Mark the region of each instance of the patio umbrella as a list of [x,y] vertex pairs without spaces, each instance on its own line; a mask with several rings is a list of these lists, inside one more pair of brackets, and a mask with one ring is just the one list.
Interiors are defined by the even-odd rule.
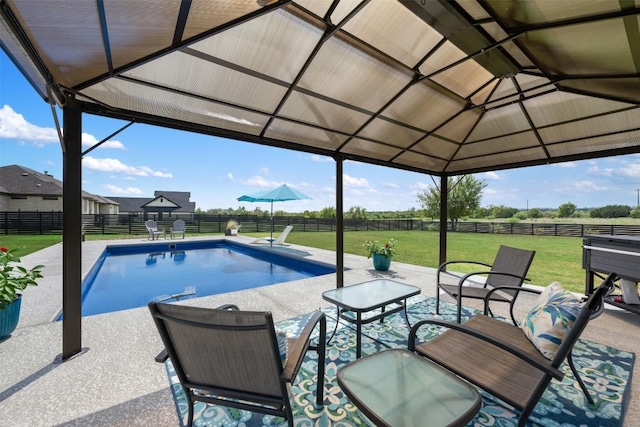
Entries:
[[272,245],[273,239],[273,202],[307,199],[311,199],[310,197],[284,184],[274,189],[257,193],[242,196],[237,199],[238,201],[259,202],[271,202],[271,225],[270,242]]

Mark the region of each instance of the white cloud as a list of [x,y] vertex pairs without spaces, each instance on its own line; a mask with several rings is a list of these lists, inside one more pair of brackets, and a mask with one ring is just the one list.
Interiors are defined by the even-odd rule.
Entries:
[[269,175],[270,173],[270,171],[268,167],[262,167],[259,169],[259,173],[263,175]]
[[315,154],[311,156],[311,160],[315,162],[325,163],[328,162],[332,162],[335,160],[334,159],[328,156],[323,156]]
[[344,173],[343,177],[343,181],[344,187],[360,187],[362,188],[369,187],[369,183],[367,179],[365,178],[358,178],[352,177]]
[[418,182],[412,185],[414,186],[411,186],[421,192],[429,189],[434,185],[431,183]]
[[276,187],[282,184],[274,181],[270,181],[261,176],[255,176],[247,179],[239,181],[244,185],[251,186],[263,188],[267,188],[267,189]]
[[236,180],[235,179],[234,175],[230,172],[228,173],[227,174],[227,179],[232,182]]
[[388,182],[383,185],[388,188],[397,189],[401,187],[397,184],[392,182]]
[[[82,146],[87,148],[92,147],[99,142],[93,135],[82,132]],[[117,149],[125,149],[124,145],[119,141],[115,140],[108,140],[96,148]]]
[[58,136],[56,131],[52,128],[39,127],[30,123],[25,120],[23,115],[15,112],[9,105],[4,105],[0,111],[0,138],[12,139],[31,142],[39,146],[43,146],[50,143],[58,142]]
[[579,193],[590,193],[607,191],[609,187],[598,185],[592,181],[586,180],[577,181],[571,182],[564,186],[560,187],[554,188],[553,192],[562,193],[572,194]]
[[632,178],[640,178],[640,163],[631,163],[616,170],[616,173],[623,177]]
[[552,167],[567,168],[575,168],[578,166],[576,162],[565,162],[561,163],[556,163],[551,165]]
[[489,180],[500,180],[504,179],[504,177],[496,172],[491,171],[483,174],[483,177]]
[[146,177],[150,176],[162,178],[171,178],[174,176],[170,173],[166,173],[152,170],[151,168],[144,166],[133,166],[125,165],[117,159],[107,158],[100,159],[89,156],[83,157],[83,167],[87,167],[89,169],[103,172],[116,173],[131,176],[135,176]]
[[599,176],[612,176],[613,172],[613,168],[601,168],[596,164],[588,169],[586,173]]
[[582,181],[577,181],[572,183],[571,187],[578,191],[586,192],[605,191],[607,190],[607,187],[598,185],[591,181],[584,180]]
[[106,189],[111,195],[135,195],[142,194],[142,191],[140,189],[131,187],[126,188],[122,188],[114,185],[108,184],[104,184],[102,187]]
[[[41,127],[30,123],[25,119],[23,115],[16,112],[8,105],[4,105],[0,111],[0,138],[12,139],[22,141],[32,142],[37,146],[42,146],[53,143],[59,143],[58,133],[54,127]],[[93,135],[86,133],[82,133],[82,143],[83,147],[91,147],[99,142]],[[113,140],[109,140],[102,144],[99,148],[116,149],[124,149],[124,145],[119,141]]]

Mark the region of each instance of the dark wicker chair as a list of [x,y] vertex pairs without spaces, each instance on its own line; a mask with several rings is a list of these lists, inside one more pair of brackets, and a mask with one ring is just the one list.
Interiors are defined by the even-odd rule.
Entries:
[[[491,289],[498,287],[506,287],[511,288],[520,287],[526,279],[526,275],[536,252],[505,246],[500,246],[492,265],[476,261],[460,260],[449,261],[441,264],[437,271],[436,306],[436,313],[439,314],[440,290],[445,292],[457,301],[457,322],[461,323],[461,316],[462,298],[470,298],[484,300],[487,295],[491,295],[491,301],[510,302],[510,313],[514,322],[513,308],[518,292],[513,289],[506,289],[502,292],[494,292],[490,293]],[[482,265],[488,268],[483,271],[477,271],[463,275],[459,279],[457,284],[446,283],[441,277],[443,273],[447,274],[447,269],[454,264],[464,264]],[[476,276],[487,276],[482,286],[468,286],[468,281],[473,282]]]
[[[312,348],[318,351],[318,380],[315,403],[322,406],[324,377],[326,330],[326,319],[324,314],[318,311],[310,317],[300,336],[291,346],[284,366],[281,359],[277,338],[271,313],[265,312],[239,311],[236,306],[226,306],[216,309],[194,307],[156,302],[150,302],[149,307],[166,349],[155,359],[160,362],[170,358],[186,395],[189,408],[187,425],[191,426],[193,422],[193,403],[199,401],[279,416],[286,419],[289,426],[294,426],[288,386],[295,378],[308,349]],[[318,323],[319,329],[318,346],[310,347],[311,334]]]
[[[497,397],[521,411],[518,426],[525,426],[527,419],[552,379],[562,380],[564,375],[560,370],[561,364],[570,357],[573,346],[590,320],[598,316],[603,310],[605,294],[614,286],[615,274],[611,274],[592,294],[582,308],[576,320],[552,360],[546,359],[527,338],[521,328],[485,315],[477,315],[462,324],[434,319],[418,322],[411,330],[408,343],[408,349],[432,360],[463,378]],[[416,345],[416,334],[423,325],[436,325],[449,328],[435,339]],[[576,376],[582,390],[589,395],[581,380]]]

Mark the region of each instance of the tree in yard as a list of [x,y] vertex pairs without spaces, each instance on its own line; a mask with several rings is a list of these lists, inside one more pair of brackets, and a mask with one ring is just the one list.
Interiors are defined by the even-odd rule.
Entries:
[[[469,174],[459,179],[452,177],[447,177],[448,196],[447,213],[448,217],[452,224],[452,229],[455,230],[458,222],[461,217],[468,215],[479,208],[483,190],[487,185],[484,181],[478,180]],[[425,210],[427,215],[435,218],[440,216],[440,187],[435,185],[430,187],[422,193],[417,194],[418,201]]]
[[567,218],[572,216],[575,212],[577,208],[577,206],[571,202],[567,202],[559,206],[557,212],[557,216],[561,218]]
[[319,214],[320,218],[335,218],[336,216],[336,211],[335,207],[329,206],[331,207],[326,207],[321,210]]

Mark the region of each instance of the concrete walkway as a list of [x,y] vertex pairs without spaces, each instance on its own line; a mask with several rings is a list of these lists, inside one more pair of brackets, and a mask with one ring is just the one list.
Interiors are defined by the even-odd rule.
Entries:
[[[62,245],[59,244],[22,258],[26,267],[44,263],[44,277],[39,286],[27,289],[24,295],[20,323],[12,337],[0,344],[0,419],[3,426],[178,426],[178,421],[164,366],[154,362],[154,357],[163,348],[147,307],[85,317],[82,323],[83,346],[87,351],[63,363],[54,363],[62,348],[61,323],[52,321],[60,313],[62,297]],[[271,311],[276,321],[300,315],[328,305],[321,297],[322,292],[336,287],[336,274],[323,276],[236,292],[189,300],[184,303],[214,308],[225,303],[238,304],[242,309]],[[435,270],[428,268],[394,262],[388,272],[381,273],[374,270],[371,261],[364,257],[345,255],[345,286],[381,277],[390,278],[420,287],[425,295],[434,296]],[[589,325],[583,336],[588,339],[636,353],[640,350],[640,317],[608,306],[606,312]],[[133,239],[120,241],[88,241],[83,243],[82,272],[86,275],[107,244],[141,244],[147,240]],[[335,253],[312,248],[290,245],[272,249],[335,265]],[[637,381],[633,384],[632,401],[624,426],[640,426],[640,388]],[[241,236],[228,238],[247,243],[251,238]],[[522,308],[530,305],[532,301],[521,297]]]

